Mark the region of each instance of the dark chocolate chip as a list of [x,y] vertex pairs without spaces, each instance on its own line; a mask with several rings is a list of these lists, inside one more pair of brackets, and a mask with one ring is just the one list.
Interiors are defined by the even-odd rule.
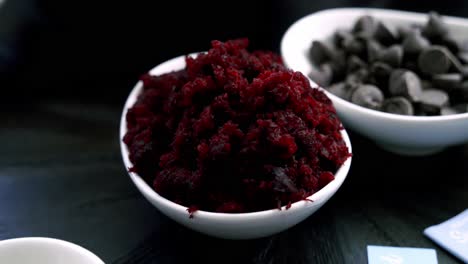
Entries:
[[437,89],[430,89],[426,90],[423,90],[420,97],[419,103],[421,107],[422,110],[429,114],[439,114],[442,107],[449,105],[449,97],[447,93],[445,91]]
[[333,78],[337,79],[341,79],[345,77],[346,71],[346,55],[344,51],[342,50],[337,50],[329,63],[330,63],[333,73]]
[[352,86],[364,83],[366,82],[369,76],[369,72],[367,69],[363,68],[361,68],[361,69],[347,75],[345,81],[347,84],[348,85]]
[[402,61],[403,55],[403,50],[401,45],[393,45],[385,49],[381,50],[379,54],[377,55],[379,61],[386,63],[393,67],[400,67]]
[[414,72],[420,72],[418,65],[417,60],[405,60],[404,59],[402,68],[404,68],[410,70]]
[[371,74],[375,77],[379,79],[388,79],[393,69],[391,66],[383,62],[376,62],[371,65],[370,70]]
[[376,29],[377,23],[377,22],[374,17],[373,17],[369,15],[366,15],[359,17],[354,26],[352,31],[355,33],[359,33],[361,36],[366,37],[371,37],[373,36]]
[[386,112],[391,113],[405,115],[414,115],[414,110],[413,106],[409,100],[404,97],[400,96],[395,96],[384,100],[382,107],[382,110]]
[[428,20],[423,30],[423,34],[430,39],[433,38],[442,38],[449,33],[448,27],[438,13],[434,12],[430,12]]
[[444,47],[435,45],[428,48],[421,52],[418,58],[418,66],[420,70],[424,73],[432,75],[433,74],[439,74],[446,73],[449,69],[452,63],[450,59],[450,52]]
[[359,69],[367,67],[367,64],[361,59],[357,56],[356,55],[353,55],[349,56],[347,64],[347,70],[348,72],[352,72]]
[[364,42],[366,42],[370,40],[374,40],[373,36],[369,36],[369,35],[362,32],[358,32],[360,33],[355,33],[354,36],[357,40]]
[[335,95],[343,99],[348,100],[348,89],[347,85],[343,82],[339,82],[331,85],[326,88],[326,90]]
[[402,44],[403,48],[405,54],[412,55],[417,55],[425,49],[430,46],[430,42],[420,34],[416,32],[416,34],[407,35],[404,39]]
[[328,86],[331,82],[333,77],[333,70],[331,64],[327,63],[325,63],[315,68],[313,68],[309,74],[310,79],[319,85],[319,86],[324,87]]
[[351,102],[364,107],[374,109],[379,109],[381,106],[384,99],[384,96],[380,89],[373,85],[361,85],[352,93],[351,98]]
[[367,58],[368,62],[373,62],[377,60],[378,60],[382,50],[382,46],[376,41],[374,40],[370,40],[366,42],[367,46]]
[[364,42],[362,40],[352,37],[343,41],[343,48],[347,53],[356,55],[360,55],[364,54],[365,48]]
[[355,91],[359,88],[362,83],[345,83],[346,85],[346,93],[344,99],[351,102],[351,97]]
[[337,47],[343,47],[344,42],[350,39],[352,39],[354,38],[352,34],[352,33],[347,30],[343,29],[339,29],[334,33],[333,38],[334,42]]
[[375,31],[374,36],[378,41],[384,44],[392,44],[396,42],[399,36],[397,29],[391,24],[383,22],[384,21],[378,21],[377,24]]
[[319,65],[330,60],[334,55],[335,50],[331,44],[321,41],[313,41],[311,47],[309,51],[309,55],[311,60],[314,64]]
[[456,73],[448,73],[444,74],[441,74],[433,75],[432,80],[434,85],[438,88],[442,89],[446,91],[450,91],[458,87],[460,84],[463,78],[464,77],[460,74]]
[[400,41],[404,40],[407,36],[415,34],[421,34],[422,30],[422,27],[419,25],[414,24],[416,25],[403,26],[397,27],[397,30],[400,37]]
[[420,97],[422,89],[421,82],[418,76],[413,72],[408,70],[402,69],[397,69],[392,72],[389,79],[389,91],[391,95],[396,96],[404,96],[413,102],[418,101]]
[[388,89],[389,77],[391,73],[393,70],[393,68],[387,64],[382,62],[375,62],[369,67],[371,78],[368,83],[372,83],[378,86],[384,93],[384,94],[388,94]]

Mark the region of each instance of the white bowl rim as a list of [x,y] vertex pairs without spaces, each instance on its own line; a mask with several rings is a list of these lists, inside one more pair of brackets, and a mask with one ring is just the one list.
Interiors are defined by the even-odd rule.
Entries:
[[[322,200],[329,198],[337,191],[344,181],[350,169],[352,158],[352,150],[351,141],[344,127],[340,132],[351,155],[348,157],[335,174],[335,179],[318,191],[306,199],[292,203],[290,207],[286,209],[287,206],[282,206],[281,209],[270,209],[256,212],[238,213],[224,213],[196,210],[192,219],[196,221],[197,218],[211,219],[224,218],[228,218],[234,220],[252,220],[267,217],[275,214],[291,212],[309,206],[313,206],[313,203]],[[185,213],[189,218],[188,207],[175,203],[155,192],[138,174],[127,170],[133,165],[129,159],[128,149],[123,140],[127,130],[126,125],[126,114],[128,110],[134,103],[142,88],[142,82],[138,81],[128,96],[123,108],[120,123],[120,133],[119,138],[122,158],[127,172],[137,188],[152,199],[165,206],[170,207],[180,213]],[[192,53],[188,55],[182,55],[171,59],[161,63],[148,72],[153,73],[156,69],[165,65],[179,62],[187,56],[195,55],[197,53]]]
[[75,244],[71,242],[60,239],[48,237],[43,237],[37,236],[39,237],[23,237],[13,238],[2,240],[0,240],[0,247],[8,245],[12,245],[16,244],[19,246],[26,243],[43,244],[48,244],[56,246],[62,246],[87,257],[94,263],[99,264],[104,264],[103,260],[99,258],[99,257],[89,250],[79,245]]
[[[412,123],[443,122],[468,118],[468,113],[461,113],[450,115],[426,116],[412,116],[395,114],[371,109],[360,106],[343,99],[322,88],[332,100],[352,110],[362,114],[369,115],[379,118],[396,121]],[[329,13],[350,12],[363,12],[384,13],[398,15],[398,14],[409,15],[427,15],[422,13],[403,11],[392,9],[366,8],[330,8],[308,14],[300,18],[288,27],[282,37],[280,45],[281,55],[287,67],[291,67],[292,70],[291,65],[287,65],[286,59],[283,57],[287,48],[285,43],[292,32],[299,26],[314,17]],[[468,25],[468,21],[461,18],[450,16],[441,16],[444,18],[450,23],[456,23],[460,24],[462,23],[466,26]],[[319,87],[307,74],[303,74],[309,79],[312,87]]]

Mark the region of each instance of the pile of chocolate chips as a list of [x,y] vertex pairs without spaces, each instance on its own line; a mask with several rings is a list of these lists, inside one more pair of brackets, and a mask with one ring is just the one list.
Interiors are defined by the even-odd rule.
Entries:
[[370,15],[360,16],[351,30],[339,29],[328,39],[324,41],[313,41],[309,51],[309,58],[315,67],[309,74],[310,78],[333,94],[361,106],[394,114],[426,116],[455,114],[468,112],[468,42],[464,43],[451,32],[441,16],[435,12],[430,12],[426,23],[421,25],[397,26],[391,23],[381,21]]

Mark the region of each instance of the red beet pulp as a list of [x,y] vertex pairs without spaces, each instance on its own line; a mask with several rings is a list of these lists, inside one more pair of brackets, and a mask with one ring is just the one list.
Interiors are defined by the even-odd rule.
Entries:
[[195,57],[186,57],[186,69],[157,76],[146,74],[141,77],[144,87],[135,104],[126,113],[128,131],[123,139],[129,150],[129,157],[134,166],[130,170],[139,174],[157,193],[174,202],[188,207],[192,210],[233,213],[251,212],[276,208],[304,199],[318,191],[334,179],[334,173],[350,155],[340,133],[342,125],[330,100],[321,90],[311,88],[308,80],[303,74],[285,68],[279,55],[268,51],[248,52],[248,39],[238,39],[224,42],[212,41],[210,51]]

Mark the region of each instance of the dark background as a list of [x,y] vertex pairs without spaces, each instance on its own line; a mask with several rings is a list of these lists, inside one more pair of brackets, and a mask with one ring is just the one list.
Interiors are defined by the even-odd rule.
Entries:
[[468,145],[454,146],[440,153],[424,157],[403,157],[385,152],[368,140],[348,130],[353,146],[353,162],[347,179],[335,196],[313,216],[287,231],[271,237],[249,241],[226,241],[204,236],[180,226],[163,215],[147,202],[130,181],[120,156],[118,128],[124,101],[141,74],[158,64],[173,57],[207,49],[212,39],[223,40],[241,37],[249,37],[252,49],[267,49],[279,52],[280,37],[294,21],[312,12],[335,7],[378,7],[423,12],[434,10],[444,15],[468,17],[468,2],[463,0],[453,1],[335,1],[329,0],[239,1],[63,1],[7,0],[0,8],[0,182],[0,240],[25,236],[49,236],[73,242],[91,250],[108,263],[342,263],[367,263],[366,245],[377,245],[435,248],[440,264],[462,263],[423,235],[424,228],[445,221],[467,208],[468,200]]
[[167,59],[184,54],[207,49],[212,39],[223,40],[242,37],[249,37],[252,49],[267,49],[279,52],[279,45],[282,35],[290,24],[301,17],[318,10],[337,7],[379,7],[424,12],[435,10],[442,14],[458,16],[468,16],[468,3],[462,0],[444,1],[396,1],[386,0],[374,1],[294,0],[252,1],[248,0],[226,1],[53,1],[27,0],[6,0],[6,4],[0,9],[0,66],[3,92],[15,96],[15,102],[53,98],[65,98],[110,103],[121,104],[140,74]]

